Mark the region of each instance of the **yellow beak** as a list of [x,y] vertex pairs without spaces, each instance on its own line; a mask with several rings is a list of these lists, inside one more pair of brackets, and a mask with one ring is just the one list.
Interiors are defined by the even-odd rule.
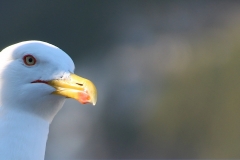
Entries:
[[94,105],[96,104],[97,98],[97,91],[95,85],[89,80],[78,76],[74,74],[70,74],[70,77],[67,79],[57,79],[49,81],[48,80],[48,84],[56,89],[52,94],[55,94],[64,96],[68,98],[72,98],[78,100],[81,104],[91,103]]

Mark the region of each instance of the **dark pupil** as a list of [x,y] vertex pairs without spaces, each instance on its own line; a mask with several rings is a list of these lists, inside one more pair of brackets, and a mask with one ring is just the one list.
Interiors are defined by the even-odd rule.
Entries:
[[33,60],[34,59],[30,58],[27,60],[31,63]]

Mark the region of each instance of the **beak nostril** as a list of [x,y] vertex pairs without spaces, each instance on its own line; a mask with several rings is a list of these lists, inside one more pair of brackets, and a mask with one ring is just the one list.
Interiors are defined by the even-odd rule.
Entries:
[[78,85],[83,86],[83,84],[79,83],[75,83]]

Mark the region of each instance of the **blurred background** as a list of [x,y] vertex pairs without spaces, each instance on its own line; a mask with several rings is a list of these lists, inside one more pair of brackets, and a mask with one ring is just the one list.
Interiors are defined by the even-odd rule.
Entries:
[[240,1],[208,0],[117,0],[100,0],[44,1],[36,0],[14,1],[1,0],[0,5],[0,48],[2,49],[14,43],[27,40],[39,40],[48,42],[61,48],[72,57],[76,66],[76,73],[93,81],[98,89],[98,101],[96,106],[86,105],[80,105],[77,101],[67,100],[64,106],[52,123],[47,144],[46,160],[71,159],[111,159],[180,158],[209,158],[236,159],[240,158],[240,55]]

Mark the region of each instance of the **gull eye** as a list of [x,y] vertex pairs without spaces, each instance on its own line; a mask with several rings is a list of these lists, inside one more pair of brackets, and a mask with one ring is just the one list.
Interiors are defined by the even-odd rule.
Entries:
[[36,61],[36,59],[31,55],[25,55],[23,58],[24,63],[29,66],[31,66],[35,65]]

